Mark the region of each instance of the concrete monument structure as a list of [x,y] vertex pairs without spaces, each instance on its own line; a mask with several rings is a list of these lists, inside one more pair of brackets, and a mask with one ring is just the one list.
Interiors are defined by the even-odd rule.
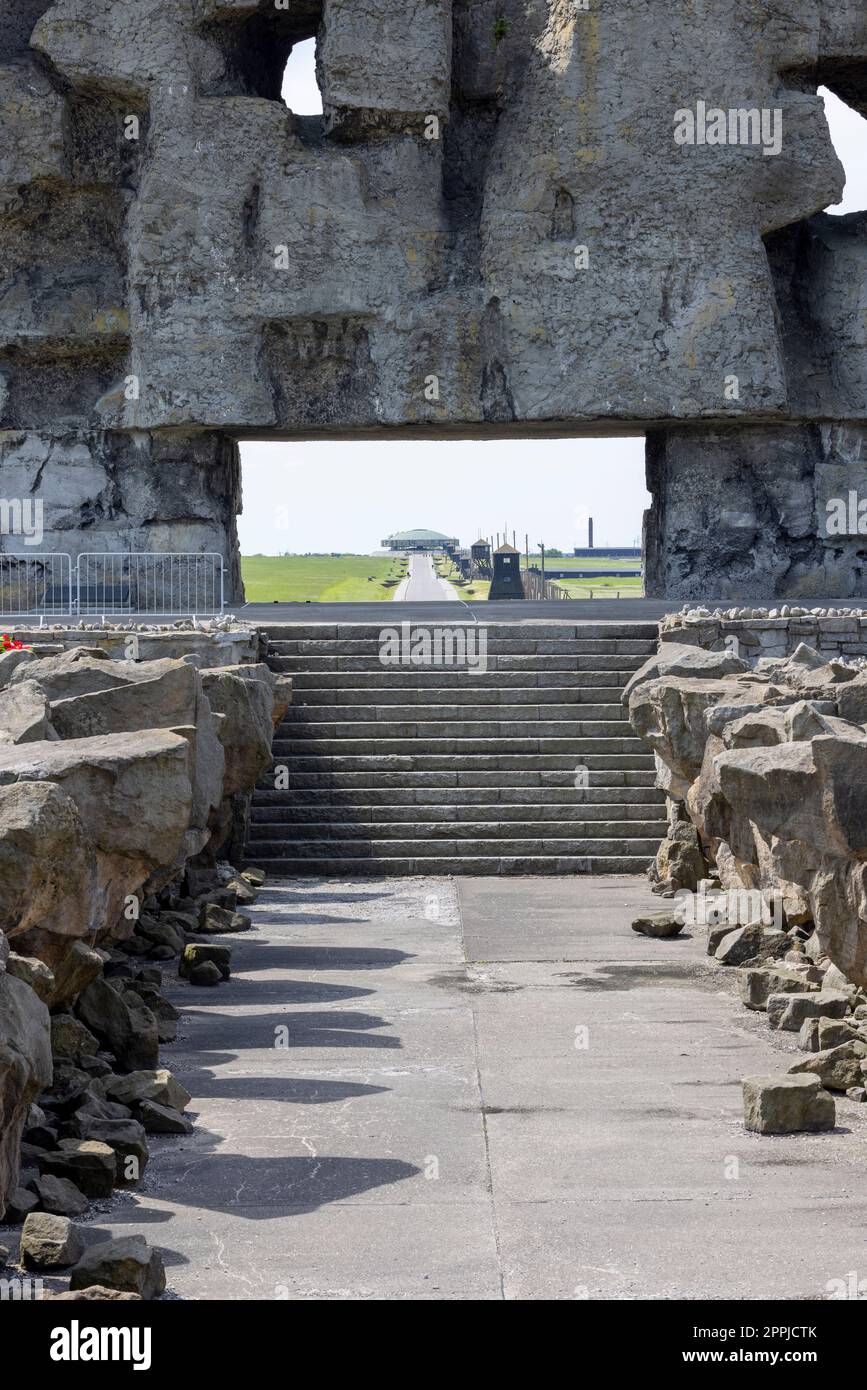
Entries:
[[[654,498],[645,537],[648,593],[680,598],[787,594],[864,595],[863,536],[827,531],[828,502],[867,488],[867,215],[825,216],[844,185],[816,88],[822,83],[867,112],[867,13],[861,0],[708,0],[701,6],[649,6],[645,0],[384,0],[7,0],[0,18],[0,492],[44,502],[45,549],[215,550],[227,556],[237,591],[238,438],[504,436],[648,433],[648,480]],[[324,117],[293,117],[280,100],[281,76],[293,45],[316,35]]]

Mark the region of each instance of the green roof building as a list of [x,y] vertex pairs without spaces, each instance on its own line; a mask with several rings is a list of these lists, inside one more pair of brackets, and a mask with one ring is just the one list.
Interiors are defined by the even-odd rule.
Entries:
[[450,537],[434,531],[422,529],[417,529],[405,532],[395,533],[382,541],[383,548],[395,552],[431,552],[449,547],[459,548],[459,538]]

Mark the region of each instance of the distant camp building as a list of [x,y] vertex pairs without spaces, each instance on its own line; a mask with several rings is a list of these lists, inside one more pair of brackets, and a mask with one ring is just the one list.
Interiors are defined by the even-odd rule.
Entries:
[[490,544],[486,541],[479,538],[470,548],[470,552],[473,574],[486,579],[492,577],[491,550]]
[[488,599],[511,599],[522,600],[525,596],[520,569],[520,556],[518,551],[506,542],[493,552],[493,577]]
[[384,549],[396,552],[425,553],[450,548],[456,551],[460,546],[459,538],[449,537],[431,530],[417,529],[400,533],[396,533],[383,540],[381,544]]

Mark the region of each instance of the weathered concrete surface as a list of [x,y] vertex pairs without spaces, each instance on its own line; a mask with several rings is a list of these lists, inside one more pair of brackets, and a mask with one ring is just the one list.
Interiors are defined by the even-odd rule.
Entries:
[[[863,534],[835,535],[829,525],[828,503],[833,499],[848,501],[851,489],[861,498],[867,497],[867,430],[863,425],[823,424],[766,428],[683,428],[649,433],[646,474],[654,505],[645,515],[645,591],[648,596],[675,599],[718,596],[725,600],[788,598],[814,606],[822,595],[847,598],[867,595],[867,572]],[[867,403],[867,382],[860,388]]]
[[[858,1267],[867,1207],[863,1178],[867,1133],[864,1108],[840,1099],[837,1132],[763,1139],[742,1129],[741,1077],[787,1069],[795,1038],[769,1035],[763,1018],[740,1008],[731,976],[709,964],[700,938],[650,941],[628,929],[633,914],[658,903],[635,879],[471,880],[460,882],[461,930],[453,884],[445,880],[349,882],[293,881],[267,889],[252,912],[258,930],[234,942],[234,977],[214,992],[176,991],[186,1010],[179,1040],[164,1059],[193,1095],[198,1131],[187,1139],[157,1141],[141,1190],[109,1225],[113,1235],[151,1222],[150,1239],[166,1251],[169,1286],[184,1298],[261,1299],[824,1298],[827,1281]],[[285,1049],[273,1046],[279,1028],[287,1028]]]
[[[867,274],[867,215],[825,217],[843,187],[816,84],[867,110],[867,33],[859,0],[704,0],[699,23],[690,7],[649,8],[644,0],[577,10],[570,0],[375,0],[297,0],[277,10],[271,0],[19,0],[0,28],[0,471],[4,493],[45,502],[47,549],[217,550],[234,557],[238,434],[573,433],[650,426],[863,422],[867,413],[867,331],[862,310]],[[317,35],[323,117],[297,117],[280,102],[280,79],[293,45]],[[726,142],[676,143],[677,113],[694,111],[725,112]],[[676,555],[701,533],[667,528],[654,541]],[[750,467],[776,470],[773,449],[760,451]],[[772,121],[760,139],[749,112]]]
[[[3,181],[18,200],[0,222],[0,245],[15,246],[0,313],[7,400],[0,421],[40,430],[72,412],[90,428],[302,428],[596,419],[789,418],[802,412],[790,389],[775,317],[777,293],[761,238],[836,202],[843,182],[815,86],[816,72],[861,97],[867,44],[860,16],[840,17],[838,0],[798,0],[783,12],[768,0],[708,0],[699,27],[691,13],[650,15],[643,0],[581,12],[566,0],[504,0],[498,5],[415,0],[396,15],[390,0],[301,2],[276,12],[271,0],[177,6],[169,0],[61,0],[34,8],[39,22],[10,36],[0,74],[4,125],[20,154]],[[771,158],[758,143],[676,144],[674,112],[694,108],[699,94],[709,108],[779,110],[783,144]],[[320,122],[297,121],[279,101],[280,74],[294,43],[317,33],[325,114]],[[836,292],[826,294],[829,337],[857,304],[867,259],[862,241]],[[840,384],[838,414],[864,416],[863,393]],[[723,379],[740,364],[741,397],[726,404]],[[864,388],[864,325],[851,370]],[[74,276],[58,276],[55,249],[63,241]],[[442,377],[440,400],[425,397],[425,377]],[[127,369],[140,379],[137,397],[124,393]],[[588,267],[575,266],[576,242],[589,250]],[[139,138],[129,138],[128,115],[139,117]],[[18,293],[25,263],[31,295]],[[83,388],[71,407],[70,376]]]

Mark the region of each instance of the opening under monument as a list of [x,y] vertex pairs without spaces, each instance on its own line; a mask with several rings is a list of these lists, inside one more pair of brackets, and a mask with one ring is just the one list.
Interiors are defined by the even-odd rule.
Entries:
[[493,554],[504,542],[518,550],[529,598],[627,599],[643,596],[641,549],[642,518],[651,501],[645,485],[644,436],[595,439],[399,441],[248,441],[241,444],[243,509],[237,521],[246,596],[250,603],[379,603],[394,599],[481,602],[488,598],[493,577]]

